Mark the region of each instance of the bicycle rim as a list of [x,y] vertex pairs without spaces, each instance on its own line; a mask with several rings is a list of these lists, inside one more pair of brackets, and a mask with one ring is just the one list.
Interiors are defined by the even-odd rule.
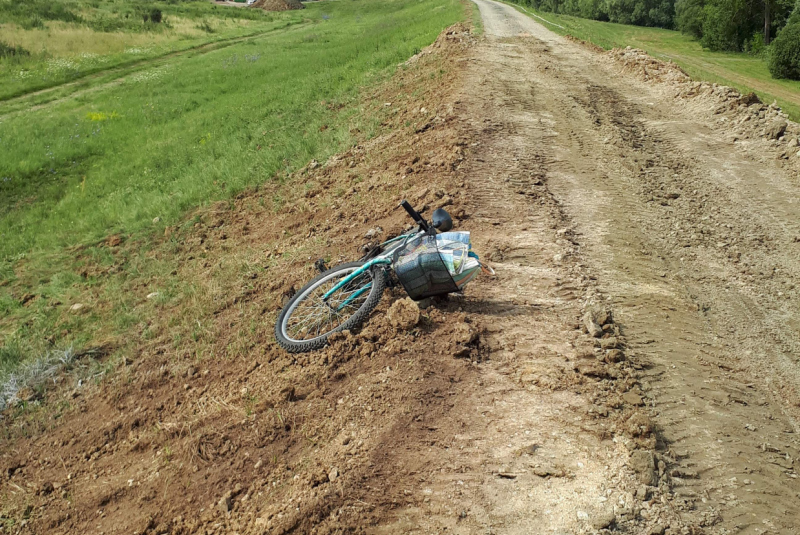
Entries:
[[289,341],[297,343],[310,342],[324,337],[341,326],[356,313],[367,300],[372,290],[370,286],[373,282],[371,274],[367,271],[357,277],[352,281],[332,294],[326,302],[321,298],[340,281],[359,267],[350,267],[333,273],[319,280],[317,284],[307,289],[294,302],[283,318],[280,326],[282,335]]

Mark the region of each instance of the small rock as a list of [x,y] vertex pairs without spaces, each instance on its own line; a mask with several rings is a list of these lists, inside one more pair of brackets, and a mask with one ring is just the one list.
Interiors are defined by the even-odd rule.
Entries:
[[543,477],[564,477],[565,473],[563,469],[547,465],[535,467],[533,471],[536,476]]
[[616,337],[609,337],[600,340],[600,348],[607,350],[614,349],[618,347],[618,341]]
[[637,475],[641,483],[650,486],[654,485],[656,481],[655,460],[652,452],[643,450],[636,450],[631,455],[629,461],[629,465],[631,468]]
[[296,390],[294,386],[287,386],[282,388],[278,396],[279,401],[287,401],[291,402],[296,401]]
[[688,469],[676,468],[672,470],[671,469],[670,474],[672,477],[684,479],[695,479],[699,478],[698,472]]
[[788,142],[788,146],[791,148],[795,148],[799,146],[800,146],[800,143],[796,137],[791,137]]
[[574,370],[582,375],[590,377],[595,377],[599,379],[603,379],[608,378],[611,374],[609,368],[598,363],[578,363],[574,368]]
[[765,131],[765,136],[769,139],[774,139],[776,140],[784,134],[788,125],[787,121],[780,119],[772,121]]
[[41,495],[45,495],[49,494],[53,492],[54,488],[53,484],[50,482],[45,482],[40,486],[39,490],[39,494]]
[[588,513],[579,510],[578,512],[577,510],[577,516],[578,520],[587,520],[590,518],[589,517]]
[[479,337],[478,333],[466,323],[457,323],[453,328],[451,339],[456,345],[466,346],[474,343]]
[[636,494],[636,498],[641,501],[645,501],[649,500],[651,496],[651,492],[648,486],[642,484],[637,490]]
[[587,309],[587,311],[598,325],[602,326],[612,322],[611,314],[609,310],[603,307],[597,305],[593,305]]
[[601,326],[594,318],[591,311],[587,311],[584,315],[583,319],[583,323],[586,330],[589,335],[596,338],[602,335],[603,331]]
[[387,312],[387,318],[392,326],[399,329],[409,329],[417,325],[420,319],[420,310],[416,303],[408,297],[394,302]]
[[626,358],[622,350],[616,349],[612,349],[607,351],[604,358],[605,362],[610,363],[615,363],[623,361]]
[[150,292],[146,297],[148,300],[157,297],[159,294],[159,292]]
[[640,406],[645,405],[641,396],[633,392],[627,392],[622,395],[623,401],[628,404],[635,406]]
[[254,464],[253,469],[256,470],[257,470],[263,465],[263,461],[260,459]]
[[367,231],[364,237],[367,239],[371,239],[381,234],[382,234],[383,230],[380,226],[374,228]]
[[156,217],[153,219],[153,223],[156,224],[160,222],[161,220],[161,218],[160,217]]
[[[759,97],[755,93],[751,92],[745,95],[744,95],[739,98],[739,102],[747,106],[754,104],[761,104]],[[663,534],[663,529],[662,532]]]
[[315,159],[309,163],[309,169],[313,170],[319,167],[319,162]]
[[605,510],[597,515],[591,522],[593,528],[599,530],[608,528],[614,524],[616,520],[616,516],[613,510]]
[[218,501],[218,507],[223,513],[227,513],[231,510],[233,502],[233,494],[230,490]]
[[666,530],[665,526],[659,524],[659,525],[652,526],[647,533],[647,535],[664,535]]
[[74,312],[78,312],[85,308],[85,305],[81,303],[77,303],[75,304],[74,304],[70,307],[70,311]]
[[339,477],[339,473],[338,468],[333,467],[328,474],[328,478],[330,482],[334,481]]

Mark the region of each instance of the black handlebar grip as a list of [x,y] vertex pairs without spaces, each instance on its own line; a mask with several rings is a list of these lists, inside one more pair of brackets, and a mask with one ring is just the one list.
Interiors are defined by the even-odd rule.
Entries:
[[403,200],[400,204],[411,217],[414,221],[418,223],[424,230],[428,231],[428,226],[426,222],[422,216],[415,210],[407,200]]

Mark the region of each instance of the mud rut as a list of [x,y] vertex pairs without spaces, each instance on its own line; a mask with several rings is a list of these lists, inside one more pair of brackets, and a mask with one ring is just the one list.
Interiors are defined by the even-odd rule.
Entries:
[[[484,368],[491,391],[475,392],[465,404],[466,429],[487,427],[496,438],[461,436],[467,446],[447,455],[454,467],[471,447],[470,462],[493,468],[477,479],[451,473],[432,483],[431,500],[428,510],[407,513],[409,523],[443,527],[461,505],[500,533],[543,533],[586,529],[580,519],[613,503],[620,511],[632,505],[614,489],[627,453],[585,431],[586,401],[576,392],[540,395],[521,388],[520,375],[549,369],[576,336],[565,329],[582,300],[606,299],[627,338],[628,352],[643,369],[640,378],[643,399],[657,426],[663,478],[671,483],[671,507],[688,522],[714,533],[797,533],[800,483],[795,472],[798,445],[795,431],[798,402],[798,295],[800,231],[798,183],[778,166],[761,162],[717,136],[713,126],[674,104],[655,88],[620,74],[609,59],[557,36],[505,4],[476,0],[488,34],[466,66],[467,76],[458,111],[481,140],[462,169],[474,200],[474,220],[497,230],[479,246],[494,251],[500,276],[489,291],[497,294],[473,311],[486,315],[493,358]],[[507,480],[496,473],[522,471],[515,450],[536,443],[539,457],[570,468],[576,477],[539,484],[532,473]]]

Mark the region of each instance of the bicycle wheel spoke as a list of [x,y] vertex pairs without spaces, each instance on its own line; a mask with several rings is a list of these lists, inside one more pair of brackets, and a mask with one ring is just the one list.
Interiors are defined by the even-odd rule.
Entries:
[[349,275],[349,272],[342,272],[339,277],[329,280],[315,288],[298,303],[285,322],[286,330],[290,337],[298,341],[312,339],[330,332],[344,324],[367,300],[369,293],[364,291],[365,286],[371,283],[373,278],[368,274],[363,274],[336,291],[326,301],[321,298],[342,279]]

